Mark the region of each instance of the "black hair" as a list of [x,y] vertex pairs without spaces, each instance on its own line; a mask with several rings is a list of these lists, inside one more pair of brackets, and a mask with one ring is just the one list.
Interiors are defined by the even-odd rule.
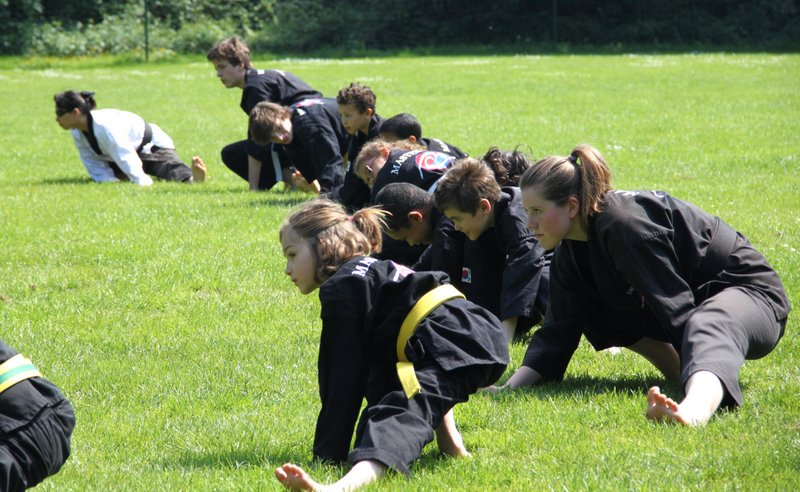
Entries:
[[90,91],[84,91],[78,92],[70,90],[54,95],[54,99],[56,106],[56,110],[59,115],[73,111],[77,107],[82,114],[86,114],[90,111],[96,108],[96,102],[94,99],[94,92]]
[[386,228],[395,231],[400,229],[409,227],[408,214],[413,211],[418,210],[431,211],[435,205],[433,195],[415,185],[408,183],[391,183],[382,188],[378,193],[375,200],[377,206],[379,206],[389,214],[384,218]]
[[390,134],[399,139],[407,139],[412,135],[419,141],[422,137],[422,128],[420,123],[416,117],[408,113],[401,113],[387,119],[381,124],[380,133],[385,134]]
[[526,154],[519,150],[519,147],[512,151],[504,151],[493,145],[482,158],[482,161],[488,165],[494,173],[496,180],[500,186],[518,186],[521,176],[527,169],[531,167],[531,163]]

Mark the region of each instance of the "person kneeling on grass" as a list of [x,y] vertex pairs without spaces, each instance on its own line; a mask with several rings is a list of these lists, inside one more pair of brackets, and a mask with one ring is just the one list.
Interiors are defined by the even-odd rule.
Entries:
[[139,116],[131,112],[112,109],[97,110],[93,92],[87,91],[79,92],[68,91],[54,95],[56,120],[64,130],[71,130],[75,145],[82,161],[92,179],[97,182],[115,182],[121,179],[130,181],[141,186],[149,186],[153,184],[152,176],[169,181],[178,181],[186,183],[200,183],[206,180],[206,167],[198,156],[193,157],[191,169],[183,163],[177,154],[172,140],[157,124],[147,123]]
[[[322,407],[317,420],[313,451],[315,459],[337,462],[347,459],[354,464],[344,477],[328,487],[315,482],[302,468],[287,463],[275,470],[276,477],[286,488],[316,490],[325,487],[349,491],[378,479],[390,468],[408,475],[409,467],[435,435],[441,452],[453,456],[470,456],[454,423],[453,406],[466,400],[481,387],[494,383],[502,374],[508,362],[508,349],[499,319],[486,310],[465,300],[442,272],[416,272],[392,262],[369,257],[381,247],[382,210],[368,207],[349,216],[341,204],[319,197],[307,203],[283,221],[279,234],[286,265],[285,272],[303,295],[319,289],[322,324],[318,364]],[[354,448],[347,456],[356,421]],[[363,398],[368,405],[358,418]]]
[[655,385],[648,390],[646,416],[650,419],[671,421],[690,426],[704,425],[720,406],[738,406],[743,402],[737,375],[745,360],[763,357],[772,351],[783,335],[790,307],[779,276],[746,238],[717,217],[663,192],[612,190],[610,169],[599,152],[589,145],[579,145],[566,157],[548,157],[538,162],[521,177],[522,201],[529,216],[528,224],[540,243],[548,250],[556,248],[550,268],[550,305],[543,326],[533,335],[522,366],[504,386],[513,388],[562,377],[583,333],[597,350],[621,345],[643,355],[668,377],[681,380],[686,397],[679,403],[666,396]]
[[0,490],[5,492],[22,491],[35,486],[46,478],[58,472],[70,454],[70,438],[76,422],[72,406],[56,386],[41,376],[35,365],[0,339]]

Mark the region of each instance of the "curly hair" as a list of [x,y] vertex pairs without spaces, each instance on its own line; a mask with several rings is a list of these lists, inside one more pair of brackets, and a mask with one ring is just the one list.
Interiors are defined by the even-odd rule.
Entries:
[[488,165],[494,173],[496,180],[500,186],[518,186],[521,176],[527,169],[531,167],[531,163],[526,154],[521,151],[517,148],[512,151],[504,151],[493,145],[482,158],[482,161]]
[[364,113],[369,109],[375,111],[376,105],[376,96],[370,87],[361,84],[353,81],[348,87],[341,89],[338,93],[336,98],[337,104],[342,105],[352,104],[357,108],[360,113]]

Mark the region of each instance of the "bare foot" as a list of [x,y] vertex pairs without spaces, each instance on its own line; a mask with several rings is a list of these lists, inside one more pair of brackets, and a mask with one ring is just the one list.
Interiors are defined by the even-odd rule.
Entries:
[[647,396],[648,404],[646,412],[646,417],[651,420],[668,421],[679,423],[683,425],[693,425],[681,415],[679,405],[673,400],[660,392],[660,388],[656,386],[649,388]]
[[467,458],[472,456],[468,451],[464,445],[462,436],[456,426],[452,408],[444,417],[442,422],[435,430],[435,434],[438,447],[441,453],[448,456],[457,457],[462,457]]
[[199,156],[193,156],[191,168],[193,176],[193,183],[201,183],[205,182],[207,175],[207,170],[203,161]]
[[290,463],[286,463],[275,470],[275,477],[285,488],[295,490],[302,490],[313,491],[322,489],[322,485],[316,482],[300,467]]

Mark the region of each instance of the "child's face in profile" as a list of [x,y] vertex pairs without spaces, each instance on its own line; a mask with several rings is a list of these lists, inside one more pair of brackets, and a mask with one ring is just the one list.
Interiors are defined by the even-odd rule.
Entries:
[[367,162],[361,162],[356,171],[357,176],[371,188],[374,186],[377,176],[380,171],[387,162],[387,158],[383,156],[379,156]]
[[310,293],[317,289],[320,285],[317,279],[317,259],[310,243],[306,240],[298,235],[292,228],[287,226],[281,232],[281,244],[283,253],[286,260],[285,272],[291,279],[301,293],[305,295]]
[[493,226],[493,214],[491,206],[487,200],[481,200],[481,204],[478,209],[474,214],[460,210],[454,207],[445,208],[442,212],[446,217],[452,221],[455,228],[466,235],[470,240],[475,241],[488,229]]
[[238,87],[243,88],[245,75],[246,70],[243,65],[231,65],[229,61],[225,60],[216,60],[213,63],[217,76],[226,88]]
[[406,242],[411,246],[431,244],[432,240],[432,230],[429,218],[424,216],[422,213],[415,211],[409,214],[409,223],[408,227],[402,227],[395,229],[386,229],[386,234],[393,239]]
[[360,131],[362,133],[368,133],[371,118],[373,111],[369,109],[362,113],[356,106],[357,105],[351,103],[349,104],[339,104],[338,106],[340,118],[344,127],[348,134],[355,135]]

